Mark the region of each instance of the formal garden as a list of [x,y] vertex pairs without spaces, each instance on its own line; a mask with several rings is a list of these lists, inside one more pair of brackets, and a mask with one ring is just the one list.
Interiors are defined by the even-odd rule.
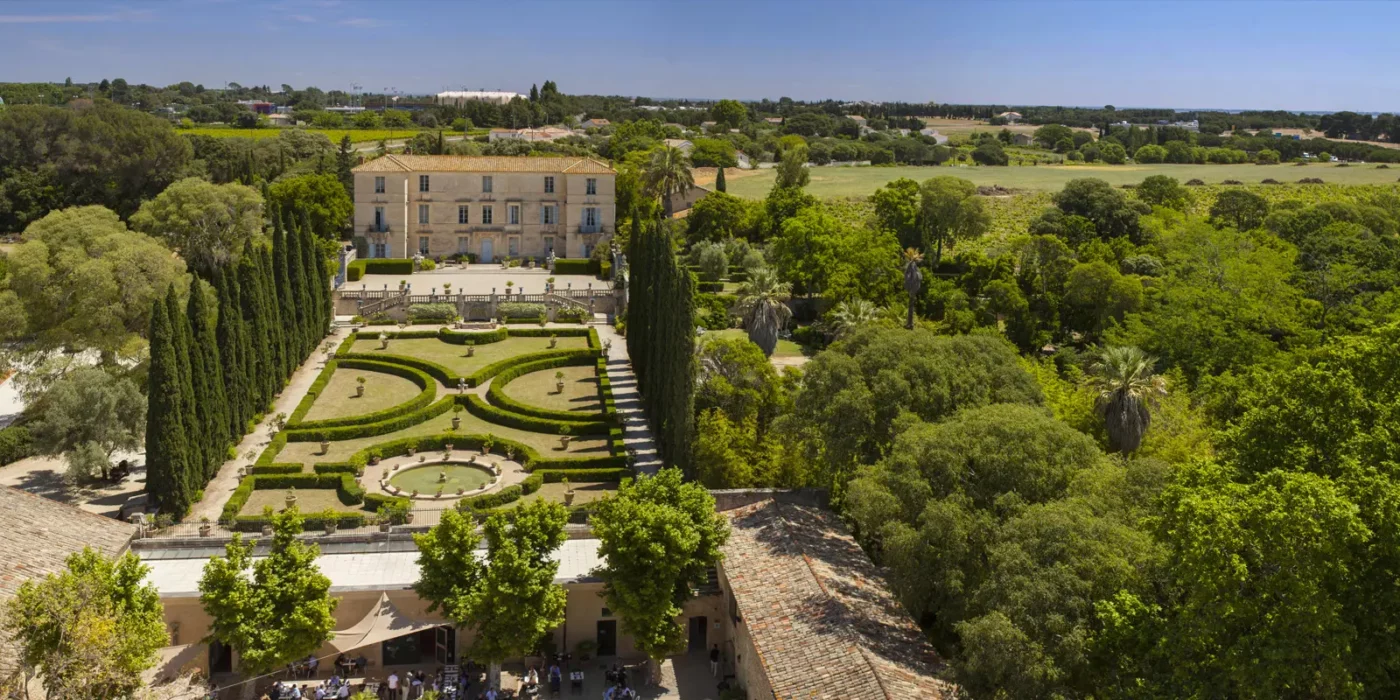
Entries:
[[472,331],[402,326],[395,330],[364,326],[342,341],[293,413],[276,422],[271,442],[250,467],[224,508],[219,523],[233,530],[258,531],[269,525],[269,513],[295,505],[308,516],[308,526],[330,531],[376,524],[383,528],[414,522],[414,515],[451,508],[480,517],[539,497],[566,503],[575,522],[585,520],[591,503],[614,488],[623,477],[631,474],[598,333],[589,327],[500,326]]

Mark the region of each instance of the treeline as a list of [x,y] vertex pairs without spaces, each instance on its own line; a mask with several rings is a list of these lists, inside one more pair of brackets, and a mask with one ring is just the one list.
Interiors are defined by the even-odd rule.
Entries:
[[629,275],[626,343],[643,401],[662,459],[689,472],[691,468],[695,379],[694,281],[689,271],[676,256],[672,232],[658,221],[642,222],[634,216],[628,251]]
[[[230,448],[255,426],[297,367],[312,353],[329,328],[332,313],[326,275],[309,218],[298,219],[289,211],[274,212],[271,248],[246,243],[239,260],[208,271],[209,279],[192,278],[187,301],[183,307],[174,287],[151,307],[149,398],[146,434],[147,490],[159,510],[179,520],[200,497],[203,488],[230,456]],[[216,300],[212,306],[205,297],[212,294]]]

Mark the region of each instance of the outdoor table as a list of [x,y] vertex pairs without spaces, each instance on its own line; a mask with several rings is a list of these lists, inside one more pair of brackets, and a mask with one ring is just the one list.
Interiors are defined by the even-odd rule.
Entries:
[[584,677],[584,672],[576,670],[570,672],[571,690],[579,692],[582,692]]

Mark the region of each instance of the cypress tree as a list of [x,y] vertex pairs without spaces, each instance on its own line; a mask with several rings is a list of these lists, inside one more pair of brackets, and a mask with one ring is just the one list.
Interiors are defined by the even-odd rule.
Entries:
[[308,312],[310,341],[308,352],[312,352],[327,333],[331,320],[328,282],[318,237],[313,230],[309,218],[304,216],[302,231],[304,236],[302,249],[305,259],[309,301],[311,305]]
[[288,377],[295,367],[299,356],[293,349],[295,335],[289,331],[288,317],[294,313],[289,305],[292,303],[287,251],[286,230],[282,217],[275,218],[273,241],[273,266],[277,296],[277,307],[280,323],[284,331],[283,344],[284,362],[282,366],[283,375]]
[[286,323],[289,330],[295,328],[298,341],[296,345],[298,351],[296,356],[299,360],[306,356],[307,330],[309,326],[307,315],[309,310],[308,293],[305,276],[306,269],[301,250],[303,238],[296,232],[289,232],[286,238],[292,304],[285,309],[290,313]]
[[230,438],[227,433],[227,402],[222,380],[222,365],[214,323],[209,320],[209,309],[201,283],[192,278],[188,311],[193,340],[191,355],[193,378],[202,435],[206,443],[208,466],[206,481],[216,475],[226,456]]
[[268,316],[262,300],[262,276],[256,253],[250,241],[245,246],[238,268],[238,278],[241,297],[241,309],[248,333],[248,344],[251,352],[248,359],[249,395],[252,402],[250,407],[254,415],[263,412],[271,399],[271,379],[275,371],[268,362],[271,355],[268,345]]
[[236,281],[228,267],[223,267],[216,271],[216,285],[218,290],[219,302],[216,338],[220,356],[221,389],[225,394],[227,408],[225,416],[227,422],[226,435],[231,442],[237,442],[244,433],[248,417],[243,352],[243,340],[238,328],[241,324],[241,312],[236,295]]
[[206,483],[205,472],[208,459],[202,438],[192,375],[190,353],[192,334],[188,318],[173,284],[168,287],[166,298],[167,313],[169,318],[180,391],[180,401],[178,409],[186,437],[186,447],[189,457],[184,475],[188,492],[192,494]]
[[646,369],[645,363],[646,341],[649,335],[647,327],[649,308],[654,299],[650,285],[650,270],[646,247],[647,242],[634,209],[628,255],[629,260],[628,299],[626,337],[627,346],[639,390],[644,386]]
[[715,186],[716,191],[721,192],[727,192],[727,188],[725,176],[724,168],[720,167],[717,171]]
[[261,247],[257,249],[260,272],[261,290],[264,305],[269,321],[267,325],[269,347],[273,352],[271,360],[271,382],[269,399],[279,393],[286,382],[289,372],[284,370],[282,350],[287,332],[281,322],[277,301],[271,251]]
[[165,299],[155,299],[152,305],[151,328],[149,336],[151,357],[148,379],[148,404],[146,438],[147,483],[146,489],[153,503],[163,512],[178,518],[188,511],[191,495],[186,489],[185,473],[189,464],[185,432],[179,409],[181,393],[173,335]]

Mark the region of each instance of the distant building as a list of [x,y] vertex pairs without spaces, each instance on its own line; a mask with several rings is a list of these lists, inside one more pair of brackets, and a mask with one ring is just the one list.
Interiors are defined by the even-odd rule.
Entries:
[[296,122],[292,115],[288,113],[275,113],[266,115],[267,120],[274,126],[293,126]]
[[664,139],[663,141],[666,146],[679,149],[688,156],[693,149],[693,144],[690,140],[684,139]]
[[575,135],[575,132],[569,129],[560,127],[544,127],[542,128],[504,129],[492,129],[488,135],[488,141],[492,142],[504,140],[509,140],[533,142],[551,142],[564,137]]
[[362,106],[335,106],[331,107],[327,107],[324,111],[346,115],[353,115],[365,111],[366,108]]
[[463,106],[465,103],[475,101],[488,102],[496,104],[506,104],[516,97],[525,98],[522,94],[504,91],[447,91],[436,94],[436,100],[439,105],[446,105]]
[[940,133],[935,129],[926,127],[918,132],[923,136],[933,138],[938,145],[944,145],[949,141],[948,137]]
[[606,119],[596,118],[583,121],[581,124],[581,128],[585,129],[596,128],[603,128],[608,127],[612,124]]
[[747,154],[741,151],[736,151],[735,155],[737,163],[737,167],[741,169],[752,169],[753,166],[751,157]]
[[1021,114],[1013,111],[1009,111],[995,115],[999,118],[1005,119],[1007,123],[1011,123],[1013,124],[1018,122],[1023,118]]
[[704,129],[709,129],[717,125],[717,121],[703,121],[700,126]]
[[764,119],[764,121],[770,124],[780,125],[783,123],[783,119],[780,117],[769,117]]
[[273,113],[273,106],[270,102],[250,100],[243,100],[236,103],[247,108],[251,111],[257,114],[267,115]]
[[1019,146],[1029,146],[1034,144],[1034,139],[1032,135],[1023,133],[1017,133],[1012,135],[1013,144]]
[[864,126],[867,124],[867,120],[865,117],[858,115],[848,115],[848,118],[855,122],[860,126]]

